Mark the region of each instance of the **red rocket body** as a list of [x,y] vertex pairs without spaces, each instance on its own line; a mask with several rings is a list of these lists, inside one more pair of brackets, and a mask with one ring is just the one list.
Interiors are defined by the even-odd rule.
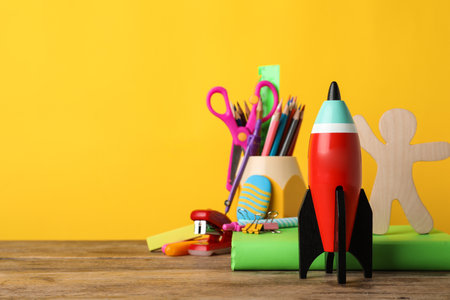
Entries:
[[333,252],[337,251],[336,237],[336,188],[341,185],[345,194],[346,224],[346,246],[347,252],[349,247],[352,235],[353,227],[361,186],[362,175],[361,164],[361,155],[359,138],[357,133],[338,132],[324,133],[326,132],[311,133],[309,151],[309,187],[311,191],[312,197],[324,250],[327,252]]

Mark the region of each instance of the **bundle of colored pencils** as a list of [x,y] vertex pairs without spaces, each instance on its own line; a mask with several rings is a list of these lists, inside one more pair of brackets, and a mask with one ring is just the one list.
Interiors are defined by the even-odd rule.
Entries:
[[302,123],[305,106],[300,104],[297,107],[296,98],[290,98],[288,102],[285,104],[282,114],[281,111],[281,106],[282,102],[281,101],[271,119],[261,156],[292,156],[294,151],[300,128]]
[[233,110],[237,125],[240,126],[245,126],[247,122],[247,120],[250,114],[250,110],[247,104],[244,100],[245,114],[239,102],[237,102],[237,108],[236,105],[233,105]]
[[[296,97],[289,97],[289,99],[285,105],[283,111],[281,111],[282,101],[279,103],[277,108],[271,119],[269,127],[265,141],[261,145],[261,153],[256,154],[263,156],[292,156],[294,151],[299,131],[302,124],[303,117],[305,106],[301,104],[297,105]],[[239,126],[245,126],[250,113],[250,109],[244,100],[245,113],[238,101],[237,106],[233,105],[236,121]]]

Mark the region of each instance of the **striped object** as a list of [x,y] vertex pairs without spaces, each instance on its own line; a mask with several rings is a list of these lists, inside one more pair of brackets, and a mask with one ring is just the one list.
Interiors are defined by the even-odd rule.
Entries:
[[271,195],[271,184],[269,179],[264,176],[260,175],[251,175],[247,180],[242,187],[238,201],[237,210],[237,214],[238,220],[245,219],[254,219],[256,214],[259,218],[264,217],[266,214],[270,203]]
[[[285,218],[273,219],[273,222],[278,224],[280,228],[298,227],[298,218],[296,217],[288,217],[290,218]],[[255,220],[247,220],[243,219],[238,221],[239,225],[245,225],[254,221]],[[272,222],[272,219],[262,219],[258,221],[259,224],[264,223],[268,223]]]

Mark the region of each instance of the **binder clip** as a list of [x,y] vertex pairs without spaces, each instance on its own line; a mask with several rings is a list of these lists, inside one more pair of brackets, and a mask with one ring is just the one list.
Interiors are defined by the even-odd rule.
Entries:
[[245,225],[245,227],[241,229],[243,233],[254,234],[258,234],[262,231],[263,225],[264,224],[258,222],[261,218],[261,214],[255,214],[254,216],[254,220],[250,223]]
[[[242,215],[244,219],[249,220],[250,220],[250,218],[247,210],[240,208],[237,211],[238,214]],[[242,233],[249,233],[248,231],[251,227],[254,222],[253,220],[253,222],[246,224],[241,228]],[[256,216],[255,214],[255,218],[256,220]]]
[[279,227],[278,223],[274,222],[274,217],[275,219],[278,215],[278,212],[274,211],[269,211],[267,214],[267,219],[271,218],[270,219],[270,220],[263,223],[263,230],[266,232],[271,231],[269,232],[280,234],[278,233],[282,233],[278,230],[279,228]]

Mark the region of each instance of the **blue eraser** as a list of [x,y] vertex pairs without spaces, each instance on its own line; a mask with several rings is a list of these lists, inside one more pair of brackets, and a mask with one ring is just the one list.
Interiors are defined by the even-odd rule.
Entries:
[[255,219],[255,214],[258,219],[263,218],[267,213],[270,202],[272,189],[270,180],[266,177],[261,175],[251,175],[243,185],[241,189],[238,201],[237,210],[237,216],[238,220],[243,220]]

